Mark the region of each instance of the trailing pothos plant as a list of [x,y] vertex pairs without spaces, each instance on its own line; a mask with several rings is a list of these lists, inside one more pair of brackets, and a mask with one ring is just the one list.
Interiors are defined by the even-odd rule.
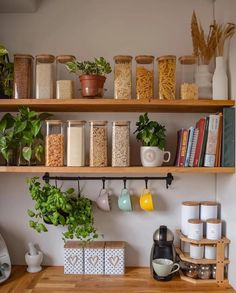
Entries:
[[164,126],[160,124],[156,121],[150,121],[146,112],[144,115],[140,115],[139,117],[139,121],[137,122],[136,123],[137,128],[134,133],[137,133],[136,138],[137,140],[141,142],[143,146],[156,146],[160,148],[162,151],[165,147],[166,141],[166,136],[165,132],[166,132],[165,126]]
[[0,45],[0,98],[4,98],[6,97],[10,98],[12,96],[13,92],[13,84],[12,86],[13,78],[13,71],[14,65],[9,59],[8,51],[4,46]]
[[30,218],[29,225],[39,233],[48,231],[45,224],[52,224],[55,226],[67,226],[67,231],[63,233],[63,240],[76,238],[82,241],[89,241],[98,237],[96,233],[96,230],[93,225],[93,215],[92,204],[90,200],[84,197],[76,195],[73,187],[64,191],[62,189],[48,183],[42,184],[39,182],[38,177],[34,177],[27,180],[31,196],[35,203],[35,209],[33,210],[28,209],[28,214]]

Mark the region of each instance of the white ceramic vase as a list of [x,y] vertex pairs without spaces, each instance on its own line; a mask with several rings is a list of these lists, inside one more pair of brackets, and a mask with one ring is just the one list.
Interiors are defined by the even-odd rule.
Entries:
[[[169,162],[171,157],[171,156],[170,152],[161,150],[156,146],[142,146],[140,151],[141,161],[142,165],[145,167],[155,167],[160,166],[164,163],[162,162]],[[165,154],[169,155],[167,159],[164,159]]]
[[28,264],[27,271],[31,273],[35,273],[41,271],[42,269],[41,265],[43,258],[43,253],[41,251],[37,251],[37,254],[35,255],[31,255],[27,252],[25,255],[25,259],[27,266]]
[[226,71],[226,69],[223,56],[218,56],[220,57],[216,57],[216,66],[213,77],[213,99],[216,100],[227,100],[228,98],[228,79]]
[[206,64],[200,64],[202,65],[198,65],[196,70],[195,77],[195,83],[197,84],[198,88],[198,93],[199,99],[212,99],[212,73],[210,73],[209,68],[210,67]]

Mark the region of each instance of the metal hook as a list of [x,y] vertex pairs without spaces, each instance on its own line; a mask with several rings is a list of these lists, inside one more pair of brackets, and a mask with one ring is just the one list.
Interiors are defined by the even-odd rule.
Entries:
[[57,184],[57,178],[56,176],[55,183],[56,189],[58,187]]
[[149,178],[145,177],[145,189],[148,189],[148,179]]
[[81,197],[81,193],[80,184],[80,178],[78,175],[78,183],[77,181],[78,185],[78,197]]
[[123,181],[124,185],[124,189],[126,189],[126,182],[127,180],[124,176]]
[[103,187],[101,188],[105,189],[105,178],[103,176],[102,179]]

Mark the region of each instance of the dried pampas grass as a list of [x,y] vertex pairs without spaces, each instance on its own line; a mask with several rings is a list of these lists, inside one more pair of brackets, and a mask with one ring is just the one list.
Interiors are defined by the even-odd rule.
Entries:
[[226,40],[231,38],[234,34],[236,29],[236,25],[233,23],[228,23],[224,25],[217,25],[216,40],[217,44],[216,51],[216,55],[219,56],[223,56],[224,52],[224,47]]

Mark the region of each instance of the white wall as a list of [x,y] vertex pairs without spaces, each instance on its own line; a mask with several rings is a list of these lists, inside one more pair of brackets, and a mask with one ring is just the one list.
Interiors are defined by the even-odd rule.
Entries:
[[[110,62],[115,54],[152,54],[156,56],[166,54],[174,54],[178,56],[192,53],[190,28],[191,16],[193,9],[198,13],[204,26],[210,23],[212,15],[212,5],[210,0],[168,0],[164,1],[158,0],[131,0],[127,1],[91,0],[84,1],[80,0],[52,0],[43,2],[36,14],[5,14],[0,16],[0,41],[7,46],[11,53],[30,53],[34,55],[43,52],[55,54],[71,53],[80,58],[91,58],[95,56],[105,56]],[[166,190],[164,182],[151,182],[150,186],[154,193],[156,211],[152,213],[145,213],[137,209],[129,214],[118,211],[116,201],[123,183],[115,182],[108,182],[113,194],[113,211],[109,213],[104,213],[95,209],[95,222],[100,232],[108,239],[127,241],[127,265],[147,266],[149,262],[149,254],[152,241],[152,234],[159,225],[166,224],[174,231],[180,224],[180,203],[185,200],[214,200],[216,196],[216,183],[214,175],[187,174],[183,175],[177,174],[170,190]],[[29,197],[24,178],[36,174],[0,174],[0,230],[9,247],[13,264],[23,264],[27,241],[38,243],[45,255],[44,264],[63,265],[63,243],[60,239],[61,230],[52,227],[47,234],[38,235],[27,227],[26,209],[32,207],[33,203]],[[149,116],[167,125],[168,147],[175,155],[176,135],[177,128],[192,126],[202,114],[153,114]],[[133,130],[139,113],[91,113],[87,114],[79,113],[64,114],[56,113],[58,118],[107,119],[128,119],[132,121],[131,125]],[[84,191],[90,198],[96,198],[101,182],[95,182],[91,184],[85,184]],[[135,195],[139,195],[143,188],[143,182],[130,182],[129,186]],[[132,162],[138,162],[138,152],[134,136],[132,136]],[[113,96],[112,85],[113,75],[111,74],[106,82],[107,96]]]

